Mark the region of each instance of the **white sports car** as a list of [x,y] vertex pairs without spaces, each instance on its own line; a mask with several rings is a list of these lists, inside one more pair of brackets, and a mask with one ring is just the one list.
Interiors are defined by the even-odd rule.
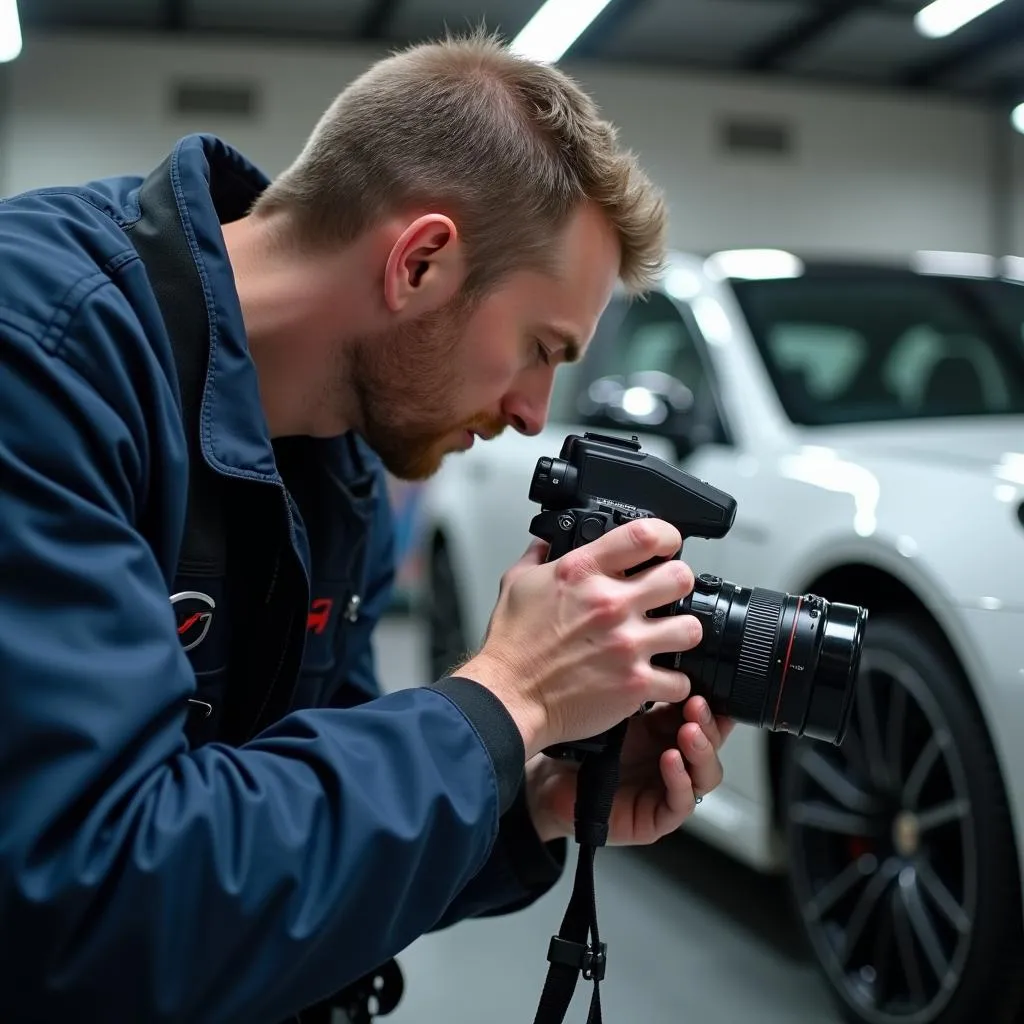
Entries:
[[840,746],[743,724],[724,747],[725,780],[683,827],[760,870],[786,872],[815,958],[846,1019],[873,1024],[945,1024],[1012,1019],[1021,975],[1024,830],[1024,294],[1019,261],[989,262],[961,273],[953,255],[927,254],[904,267],[803,261],[791,253],[762,250],[674,256],[658,290],[643,302],[613,301],[582,364],[560,368],[548,428],[537,438],[510,434],[449,460],[423,493],[424,599],[435,676],[482,640],[503,571],[522,554],[537,506],[527,497],[538,458],[558,456],[565,436],[589,431],[622,437],[735,497],[739,510],[725,539],[686,541],[682,557],[695,569],[738,584],[865,606],[869,612],[849,732]]

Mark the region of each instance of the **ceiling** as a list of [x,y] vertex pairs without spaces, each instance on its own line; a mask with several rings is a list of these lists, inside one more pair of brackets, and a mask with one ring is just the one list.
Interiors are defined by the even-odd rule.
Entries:
[[[904,88],[1007,100],[1024,98],[1024,0],[1007,0],[951,35],[941,39],[925,39],[914,29],[913,16],[926,0],[613,0],[565,57],[661,67],[747,73],[833,83]],[[155,31],[183,37],[190,33],[324,43],[329,41],[401,44],[482,21],[511,39],[540,5],[538,0],[283,0],[19,0],[25,33],[37,29],[94,28]]]

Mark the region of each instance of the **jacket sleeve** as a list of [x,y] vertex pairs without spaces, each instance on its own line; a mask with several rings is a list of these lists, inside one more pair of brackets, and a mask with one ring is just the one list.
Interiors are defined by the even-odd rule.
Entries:
[[194,677],[177,637],[164,573],[138,527],[160,496],[160,455],[146,433],[154,398],[130,379],[141,358],[137,323],[118,289],[106,283],[57,321],[40,328],[0,306],[0,949],[0,1019],[76,1019],[161,1022],[279,1021],[347,985],[431,929],[492,854],[501,814],[512,804],[523,777],[523,741],[501,704],[475,683],[401,691],[356,708],[293,713],[240,749],[211,744],[190,751],[182,731]]
[[465,919],[510,914],[526,908],[550,891],[559,880],[565,867],[568,842],[565,838],[542,844],[527,809],[525,789],[521,788],[512,807],[501,817],[498,840],[483,870],[461,890],[433,930],[441,930]]
[[[566,842],[561,840],[546,844],[540,841],[527,810],[525,789],[520,788],[514,803],[501,818],[498,838],[484,867],[455,898],[436,927],[444,928],[464,918],[509,913],[525,908],[546,893],[559,879],[565,864]],[[347,660],[347,680],[366,695],[379,693],[372,633],[389,606],[395,575],[395,545],[392,513],[382,472],[377,483],[381,496],[371,528],[367,564],[367,587],[354,642]]]

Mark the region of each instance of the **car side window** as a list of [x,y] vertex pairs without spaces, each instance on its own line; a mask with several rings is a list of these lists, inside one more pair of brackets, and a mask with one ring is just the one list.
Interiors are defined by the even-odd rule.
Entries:
[[654,292],[645,300],[634,301],[628,308],[620,326],[616,343],[611,351],[608,365],[604,370],[605,375],[617,375],[627,379],[637,374],[663,374],[679,383],[696,395],[707,387],[707,377],[694,331],[678,306],[663,294]]
[[842,394],[852,381],[867,357],[869,346],[861,333],[838,324],[816,323],[783,323],[775,324],[767,340],[771,355],[778,368],[779,387],[792,398],[806,394],[816,401],[826,401]]
[[904,409],[923,413],[934,407],[944,410],[949,406],[961,403],[968,408],[977,407],[992,411],[1011,409],[1012,400],[999,363],[988,344],[974,334],[939,333],[926,325],[908,330],[894,345],[882,369],[882,376],[889,390],[896,395]]
[[713,386],[701,347],[703,343],[690,311],[657,291],[640,300],[618,300],[610,307],[584,360],[579,366],[561,368],[556,378],[551,420],[573,422],[597,429],[649,430],[682,440],[684,433],[693,444],[721,439],[722,426]]

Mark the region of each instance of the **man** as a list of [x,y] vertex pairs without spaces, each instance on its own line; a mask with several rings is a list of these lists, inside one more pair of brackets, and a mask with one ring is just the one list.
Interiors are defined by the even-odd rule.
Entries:
[[575,774],[542,750],[609,729],[647,701],[663,705],[630,725],[610,842],[648,843],[676,828],[722,776],[717,751],[730,725],[713,719],[684,676],[651,666],[652,654],[695,647],[701,632],[694,618],[648,619],[645,612],[689,593],[692,573],[674,559],[626,579],[626,569],[679,550],[680,536],[665,523],[634,524],[549,564],[536,543],[506,575],[484,646],[443,681],[378,696],[369,637],[389,597],[392,536],[380,463],[402,479],[428,478],[447,454],[511,427],[530,434],[542,428],[556,365],[583,353],[617,279],[642,292],[663,257],[663,202],[585,95],[558,71],[516,59],[490,38],[477,36],[409,49],[375,65],[331,105],[293,166],[272,183],[227,144],[207,136],[185,137],[155,172],[11,197],[0,209],[0,941],[0,1018],[39,1021],[283,1021],[328,998],[429,931],[472,915],[507,912],[532,902],[558,879],[572,825]]

